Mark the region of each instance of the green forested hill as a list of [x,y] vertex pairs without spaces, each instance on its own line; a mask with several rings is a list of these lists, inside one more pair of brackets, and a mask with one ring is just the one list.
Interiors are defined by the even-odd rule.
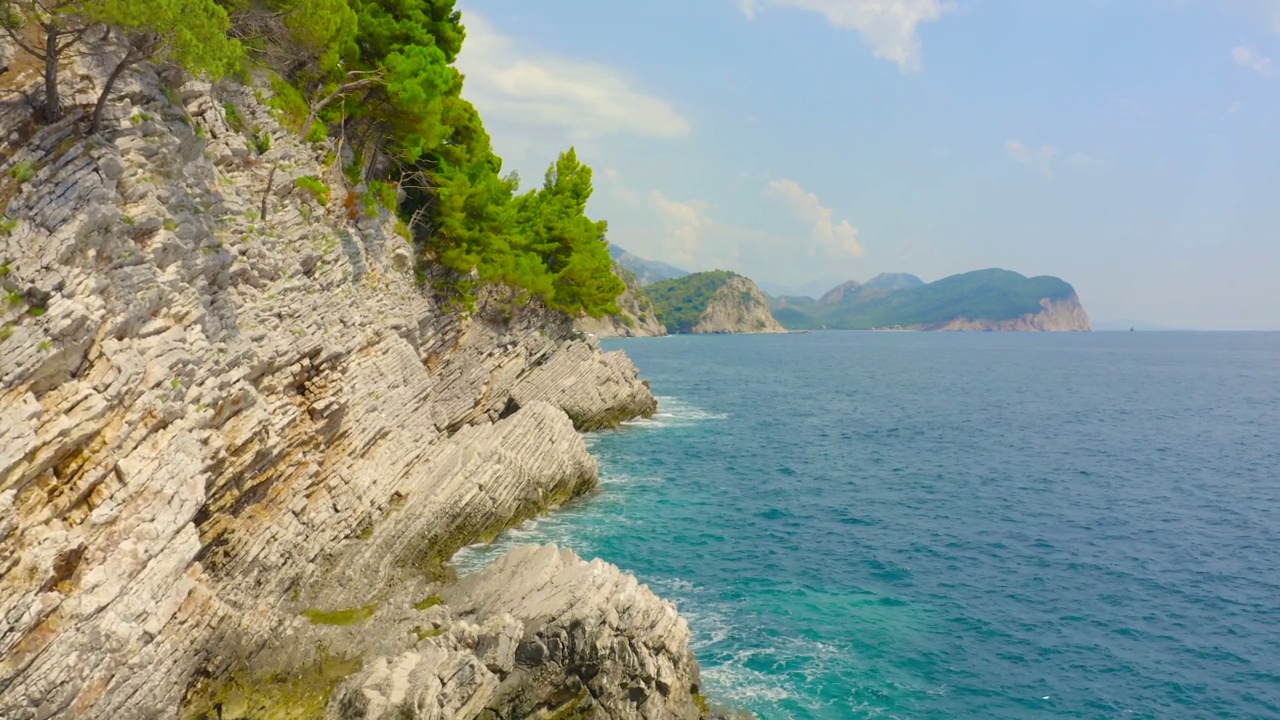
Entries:
[[644,293],[652,301],[659,320],[670,333],[688,332],[698,323],[709,302],[719,289],[736,274],[726,271],[718,270],[699,273],[661,281],[645,287]]
[[865,329],[896,326],[911,327],[943,324],[957,318],[973,320],[1000,321],[1015,319],[1025,314],[1040,312],[1040,299],[1061,300],[1071,297],[1075,292],[1071,285],[1056,277],[1044,276],[1029,278],[1015,272],[998,269],[987,269],[951,276],[929,284],[894,290],[879,290],[866,286],[856,292],[844,292],[835,303],[804,305],[793,304],[774,310],[774,316],[789,329],[826,327],[845,329]]
[[786,331],[770,313],[767,298],[750,278],[727,271],[718,270],[699,273],[659,282],[644,288],[644,293],[653,303],[658,319],[669,333],[777,333]]
[[881,273],[865,283],[865,287],[876,290],[897,290],[921,286],[925,284],[921,279],[914,275],[906,273]]

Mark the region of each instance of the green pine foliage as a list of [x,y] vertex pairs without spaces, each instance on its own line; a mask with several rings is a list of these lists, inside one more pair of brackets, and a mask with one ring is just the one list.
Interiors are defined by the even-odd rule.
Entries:
[[330,200],[330,193],[329,188],[325,183],[315,176],[302,176],[295,179],[295,186],[301,188],[310,192],[320,206],[324,207],[327,206]]
[[[477,285],[496,284],[514,288],[518,300],[536,299],[553,310],[597,316],[616,312],[615,299],[625,288],[612,271],[605,238],[607,224],[589,219],[585,208],[592,191],[591,172],[570,148],[552,164],[540,188],[517,195],[518,177],[504,174],[477,111],[463,96],[463,76],[453,65],[465,41],[465,26],[454,0],[59,0],[60,22],[43,24],[40,31],[79,43],[80,27],[106,26],[128,51],[110,76],[94,113],[91,132],[97,132],[116,77],[138,62],[164,60],[214,80],[230,74],[269,79],[273,104],[281,123],[316,143],[332,135],[356,155],[348,176],[357,193],[397,212],[421,251],[423,262],[443,265],[453,272],[452,288],[467,297]],[[34,13],[34,0],[0,0],[7,32]],[[270,138],[254,131],[256,148],[265,152]],[[228,122],[243,125],[238,112],[228,106]],[[49,103],[48,116],[55,117],[58,103]],[[34,42],[27,51],[35,53],[43,42]]]
[[[468,298],[479,284],[503,285],[515,290],[519,301],[535,298],[548,307],[571,314],[605,315],[616,311],[615,299],[625,288],[612,272],[605,239],[606,224],[588,219],[585,206],[591,193],[591,172],[570,148],[551,166],[541,189],[517,195],[518,177],[502,174],[502,164],[474,107],[463,98],[463,77],[453,65],[466,34],[453,0],[276,0],[276,7],[290,16],[294,42],[304,51],[295,64],[275,68],[310,101],[309,117],[342,137],[356,152],[359,160],[349,168],[351,183],[368,187],[365,197],[396,207],[428,261],[443,265],[455,273],[451,289]],[[304,118],[300,126],[313,135],[317,130]],[[292,109],[291,119],[303,114]],[[279,54],[262,52],[265,59]]]

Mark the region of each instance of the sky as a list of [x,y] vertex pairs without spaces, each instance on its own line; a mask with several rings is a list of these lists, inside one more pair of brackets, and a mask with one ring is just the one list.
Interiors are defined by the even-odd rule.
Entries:
[[770,291],[816,295],[849,278],[864,281],[881,272],[911,272],[927,281],[991,266],[1070,281],[1095,321],[1141,322],[1179,328],[1280,330],[1280,0],[650,0],[640,3],[551,0],[458,0],[468,34],[458,65],[465,75],[464,96],[477,106],[506,169],[518,171],[525,189],[539,185],[550,162],[571,145],[595,173],[590,215],[609,222],[608,240],[636,254],[691,270],[729,269],[747,275]]

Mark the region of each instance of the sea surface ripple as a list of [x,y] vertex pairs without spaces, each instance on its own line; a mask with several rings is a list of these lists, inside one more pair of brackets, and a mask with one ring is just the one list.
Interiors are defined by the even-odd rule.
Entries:
[[589,439],[602,464],[603,492],[507,533],[492,547],[467,549],[456,561],[466,572],[513,544],[553,541],[618,564],[676,603],[690,623],[709,695],[769,718],[1280,718],[1280,334],[1108,333],[1073,335],[826,332],[800,336],[669,337],[604,343],[625,349],[660,396],[659,415]]

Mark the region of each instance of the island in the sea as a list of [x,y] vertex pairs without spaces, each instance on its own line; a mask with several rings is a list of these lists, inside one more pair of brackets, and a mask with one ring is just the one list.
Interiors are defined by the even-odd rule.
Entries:
[[1067,282],[1052,276],[1027,277],[1009,270],[984,269],[951,276],[926,284],[916,276],[902,273],[878,275],[863,285],[853,280],[837,286],[816,300],[808,297],[783,297],[771,299],[771,308],[775,317],[788,329],[857,329],[971,331],[1090,331],[1090,322],[1074,288]]
[[624,280],[628,290],[619,300],[620,314],[579,324],[582,329],[604,337],[661,335],[669,333],[742,333],[798,331],[826,329],[955,331],[1090,331],[1091,323],[1074,287],[1060,278],[1049,276],[1028,277],[1013,271],[992,268],[957,274],[929,283],[910,273],[882,273],[863,283],[851,280],[836,286],[817,299],[806,296],[770,296],[761,292],[750,278],[723,270],[691,274],[668,264],[639,257],[616,246],[609,247],[616,273]]

